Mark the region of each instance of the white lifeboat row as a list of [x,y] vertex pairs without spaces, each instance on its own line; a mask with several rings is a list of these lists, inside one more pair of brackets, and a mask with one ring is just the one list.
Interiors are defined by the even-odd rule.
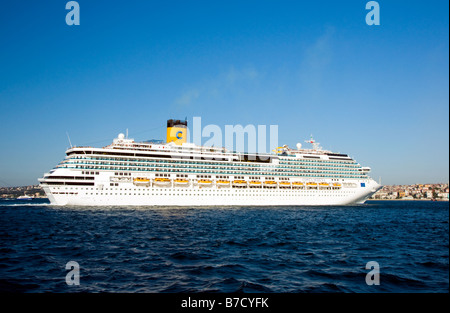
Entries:
[[280,187],[278,188],[309,189],[340,189],[343,185],[339,183],[330,183],[322,182],[318,183],[314,182],[304,182],[294,181],[296,182],[268,180],[264,181],[254,180],[249,181],[240,179],[233,180],[219,179],[215,181],[208,179],[188,180],[190,179],[180,178],[172,179],[160,177],[152,179],[144,177],[138,177],[133,179],[133,183],[137,186],[148,186],[152,183],[157,186],[166,187],[172,186],[183,187],[191,186],[191,183],[200,187],[211,187],[215,185],[218,187],[241,187],[245,188],[248,187],[253,188],[257,187],[272,188]]

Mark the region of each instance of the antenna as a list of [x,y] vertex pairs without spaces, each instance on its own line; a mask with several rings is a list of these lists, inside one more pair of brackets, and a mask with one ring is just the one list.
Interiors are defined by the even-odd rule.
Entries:
[[71,149],[73,147],[71,143],[71,141],[68,133],[66,130],[66,134],[67,136],[69,141],[70,147]]
[[128,127],[126,130],[126,139],[128,139]]
[[312,144],[313,148],[313,150],[322,150],[322,148],[321,148],[319,143],[318,143],[313,139],[313,135],[311,133],[311,137],[310,140],[307,140],[304,142]]

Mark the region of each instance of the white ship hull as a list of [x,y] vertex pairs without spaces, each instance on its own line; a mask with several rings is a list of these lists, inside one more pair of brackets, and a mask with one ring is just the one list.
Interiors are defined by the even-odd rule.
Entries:
[[118,188],[110,188],[103,190],[96,188],[86,190],[69,186],[53,188],[47,186],[43,188],[52,204],[63,206],[69,205],[82,206],[324,206],[343,205],[362,204],[381,187],[375,181],[371,180],[365,183],[365,187],[345,188],[338,190],[317,190],[274,188],[262,188],[200,187],[160,187],[156,186],[146,187],[140,187],[131,185]]

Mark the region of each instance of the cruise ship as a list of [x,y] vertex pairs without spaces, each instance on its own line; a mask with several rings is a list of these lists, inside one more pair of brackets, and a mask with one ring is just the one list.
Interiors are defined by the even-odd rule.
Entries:
[[67,149],[65,159],[38,180],[53,205],[96,206],[293,206],[340,205],[362,204],[382,186],[369,177],[370,168],[362,166],[347,155],[324,150],[311,138],[312,148],[304,149],[300,143],[293,149],[286,146],[278,147],[273,153],[261,154],[230,151],[224,148],[200,146],[187,142],[187,121],[169,119],[167,123],[167,141],[137,142],[120,133],[110,145],[101,148],[78,146]]

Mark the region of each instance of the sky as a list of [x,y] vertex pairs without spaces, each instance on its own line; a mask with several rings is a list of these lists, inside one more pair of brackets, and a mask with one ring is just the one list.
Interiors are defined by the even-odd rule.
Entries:
[[449,178],[449,5],[447,1],[378,1],[380,25],[367,25],[366,1],[267,1],[263,0],[219,1],[119,1],[79,0],[80,25],[66,25],[67,1],[10,1],[3,1],[0,7],[0,129],[2,143],[0,150],[0,186],[16,186],[37,184],[37,179],[61,162],[69,145],[68,134],[73,145],[105,146],[126,129],[134,140],[165,139],[167,118],[187,119],[190,126],[194,117],[201,117],[202,125],[214,124],[223,129],[228,125],[278,125],[278,143],[294,147],[299,142],[308,147],[305,142],[312,134],[324,149],[350,154],[360,165],[372,167],[371,177],[383,184],[448,183]]

